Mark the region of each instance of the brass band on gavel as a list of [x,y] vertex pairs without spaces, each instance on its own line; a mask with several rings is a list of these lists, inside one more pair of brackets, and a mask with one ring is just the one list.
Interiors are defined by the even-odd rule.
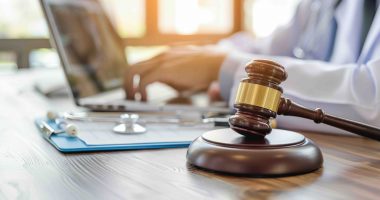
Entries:
[[278,90],[265,86],[262,85],[245,82],[241,82],[238,89],[237,94],[235,101],[235,104],[246,104],[260,107],[265,108],[274,112],[277,112],[280,100],[282,93]]

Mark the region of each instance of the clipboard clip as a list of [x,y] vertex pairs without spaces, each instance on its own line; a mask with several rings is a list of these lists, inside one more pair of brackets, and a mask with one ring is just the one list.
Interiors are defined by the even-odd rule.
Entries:
[[53,128],[47,123],[45,121],[41,121],[39,124],[39,126],[38,126],[43,134],[48,138],[50,138],[50,136],[56,132],[54,128]]
[[64,129],[60,130],[57,130],[55,129],[46,122],[45,121],[41,121],[39,124],[39,127],[42,133],[48,138],[49,138],[54,134],[67,134],[72,137],[76,137],[78,132],[76,126],[75,126],[72,124],[67,124]]

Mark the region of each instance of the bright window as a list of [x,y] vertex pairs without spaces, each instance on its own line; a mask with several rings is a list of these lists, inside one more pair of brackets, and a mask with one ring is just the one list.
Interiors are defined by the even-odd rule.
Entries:
[[163,33],[183,34],[186,35],[190,34],[221,33],[231,33],[233,26],[233,0],[163,0],[159,0],[159,30]]
[[101,0],[102,4],[121,37],[143,37],[145,33],[146,29],[145,18],[145,0]]
[[254,33],[258,37],[264,37],[269,35],[278,27],[284,25],[289,22],[300,0],[245,0],[244,7],[244,11],[245,15],[244,20],[244,25],[245,29]]
[[38,0],[0,0],[0,38],[25,38],[48,37],[48,29],[45,22]]

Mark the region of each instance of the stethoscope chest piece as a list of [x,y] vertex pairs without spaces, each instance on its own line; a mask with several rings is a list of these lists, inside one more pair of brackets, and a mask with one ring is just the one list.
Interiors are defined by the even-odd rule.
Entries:
[[114,132],[122,134],[138,134],[146,132],[147,129],[141,125],[136,123],[139,117],[137,114],[124,114],[120,116],[121,120],[121,122],[120,124],[115,126],[113,129]]
[[146,132],[146,128],[138,124],[129,125],[125,124],[120,124],[116,126],[113,129],[114,132],[122,134],[137,134]]

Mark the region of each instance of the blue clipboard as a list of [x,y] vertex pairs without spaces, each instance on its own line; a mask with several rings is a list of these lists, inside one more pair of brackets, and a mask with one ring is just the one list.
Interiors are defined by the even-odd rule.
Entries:
[[35,119],[35,124],[44,138],[50,143],[58,150],[61,152],[66,153],[84,152],[103,151],[129,150],[148,149],[176,148],[185,148],[189,146],[192,141],[172,142],[143,143],[124,144],[110,145],[88,145],[78,137],[72,137],[65,133],[56,135],[54,134],[49,137],[46,136],[41,127],[45,123],[55,130],[59,130],[58,125],[53,121],[42,118]]

